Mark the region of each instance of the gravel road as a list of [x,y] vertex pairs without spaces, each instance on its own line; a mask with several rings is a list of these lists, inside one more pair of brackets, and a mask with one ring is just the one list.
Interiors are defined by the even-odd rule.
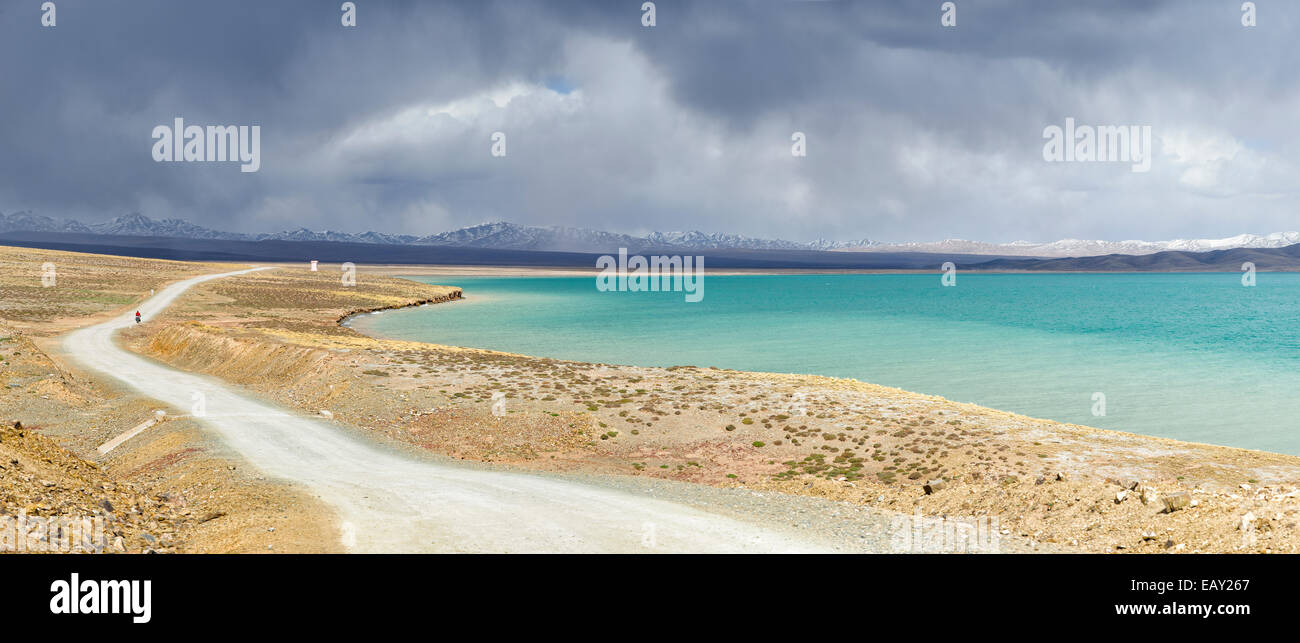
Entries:
[[[168,405],[172,414],[189,414],[198,392],[206,399],[204,422],[219,439],[268,476],[283,479],[309,489],[337,511],[344,547],[353,552],[744,552],[890,552],[891,516],[875,510],[811,498],[608,476],[553,475],[466,464],[435,457],[419,457],[368,440],[322,419],[307,417],[270,405],[215,379],[179,371],[122,349],[113,339],[116,331],[134,324],[133,313],[67,334],[62,345],[69,357],[85,367]],[[192,285],[208,280],[251,272],[247,270],[188,279],[165,288],[139,307],[148,321]]]

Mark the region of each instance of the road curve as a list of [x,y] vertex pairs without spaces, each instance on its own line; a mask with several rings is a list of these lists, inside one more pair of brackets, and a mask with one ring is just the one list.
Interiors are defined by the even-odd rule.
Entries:
[[[616,489],[537,474],[488,470],[420,460],[370,443],[324,421],[299,415],[254,399],[217,380],[174,369],[124,350],[113,341],[115,332],[134,323],[133,313],[73,332],[65,337],[63,347],[71,360],[181,411],[191,409],[195,391],[205,394],[206,415],[200,420],[251,464],[269,475],[307,487],[337,511],[344,548],[357,552],[628,552],[830,552],[833,546],[809,536],[718,515],[692,507]],[[168,286],[139,306],[147,321],[196,283],[260,270],[254,269],[197,277]]]

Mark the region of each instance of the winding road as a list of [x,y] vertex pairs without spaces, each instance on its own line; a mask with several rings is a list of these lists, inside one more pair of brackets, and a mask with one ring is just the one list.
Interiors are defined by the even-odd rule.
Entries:
[[[323,420],[304,416],[257,400],[213,378],[180,371],[127,351],[113,341],[116,331],[134,324],[133,313],[70,333],[62,342],[69,359],[175,409],[190,409],[195,391],[204,392],[207,412],[200,420],[221,440],[263,473],[307,488],[338,512],[343,547],[353,552],[627,552],[831,552],[834,545],[810,534],[716,514],[699,508],[618,489],[541,474],[501,471],[422,460],[369,442]],[[153,317],[194,284],[263,269],[257,268],[188,279],[168,286],[138,307],[146,321]]]

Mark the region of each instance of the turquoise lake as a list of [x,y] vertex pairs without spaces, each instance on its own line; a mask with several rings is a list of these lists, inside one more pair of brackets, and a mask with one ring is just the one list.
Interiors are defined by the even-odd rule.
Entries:
[[[582,361],[660,366],[689,365],[848,377],[1053,420],[1201,442],[1300,455],[1300,273],[1259,273],[1256,287],[1243,287],[1240,274],[963,274],[955,287],[943,287],[937,274],[751,276],[706,276],[703,302],[686,304],[682,292],[598,292],[593,277],[417,277],[418,281],[463,287],[466,301],[359,316],[352,327],[370,335],[492,349]],[[1105,416],[1095,416],[1093,395],[1105,394]]]

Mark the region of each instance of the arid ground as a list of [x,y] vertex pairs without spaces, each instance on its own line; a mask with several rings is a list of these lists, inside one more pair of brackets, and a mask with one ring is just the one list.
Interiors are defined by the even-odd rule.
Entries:
[[[0,247],[0,452],[0,519],[63,517],[104,518],[104,542],[89,544],[105,552],[318,552],[339,550],[329,509],[287,485],[264,480],[207,437],[199,424],[190,419],[167,419],[102,456],[95,449],[106,441],[154,417],[157,403],[104,386],[75,369],[57,351],[56,335],[126,309],[168,282],[225,268],[216,264],[196,264]],[[46,262],[54,264],[54,281],[41,282]],[[25,551],[40,551],[40,545],[29,542]]]
[[[995,519],[1004,537],[1029,539],[1049,551],[1112,552],[1295,552],[1300,458],[1127,434],[1040,420],[852,380],[681,367],[659,368],[578,363],[480,350],[366,337],[338,323],[352,313],[411,305],[457,305],[458,290],[399,279],[411,268],[362,268],[354,287],[342,284],[337,266],[284,265],[271,270],[199,284],[160,317],[123,333],[125,346],[175,367],[216,376],[276,404],[330,419],[382,441],[465,459],[527,469],[653,478],[822,498],[900,514]],[[0,420],[23,423],[22,438],[1,437],[0,506],[6,511],[94,511],[103,495],[127,551],[321,551],[338,549],[329,509],[292,488],[247,472],[191,419],[167,420],[101,457],[94,447],[152,416],[147,401],[99,389],[66,368],[49,338],[106,313],[124,309],[167,281],[244,266],[182,263],[0,248],[5,293],[0,328]],[[58,286],[42,288],[39,265],[48,260],[60,266]]]

